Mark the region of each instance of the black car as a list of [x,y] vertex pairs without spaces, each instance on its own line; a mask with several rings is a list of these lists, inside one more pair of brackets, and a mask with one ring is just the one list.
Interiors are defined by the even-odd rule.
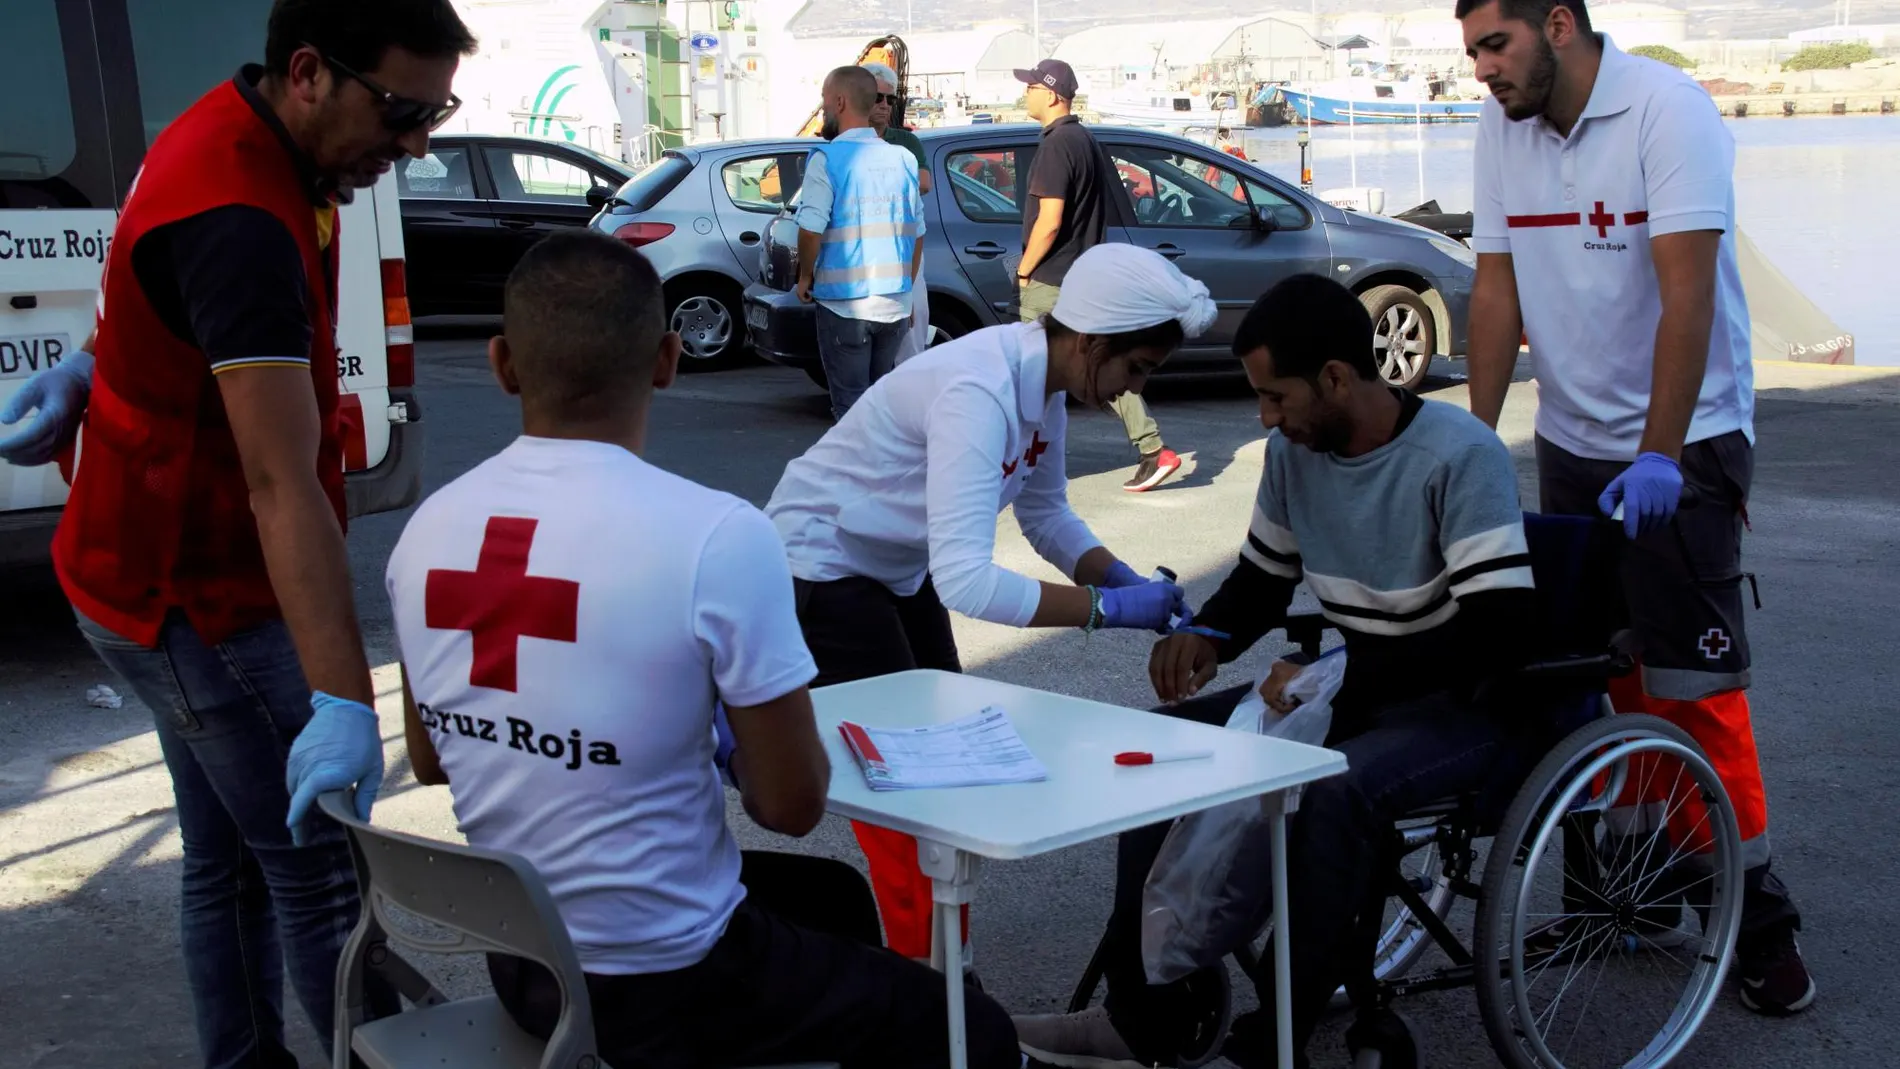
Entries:
[[432,136],[427,157],[400,162],[395,169],[400,198],[410,304],[415,315],[500,313],[504,281],[527,248],[556,229],[586,226],[594,215],[633,174],[632,166],[572,144],[522,137],[470,134]]

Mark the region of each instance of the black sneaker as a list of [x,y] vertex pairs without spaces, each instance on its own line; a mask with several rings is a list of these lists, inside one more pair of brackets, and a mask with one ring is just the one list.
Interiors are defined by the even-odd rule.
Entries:
[[1159,485],[1181,468],[1182,462],[1178,455],[1171,450],[1164,448],[1152,454],[1144,454],[1133,476],[1124,483],[1123,490],[1130,492],[1145,492]]
[[1816,996],[1816,986],[1806,967],[1798,947],[1792,926],[1781,926],[1770,932],[1741,935],[1737,945],[1740,1000],[1748,1010],[1768,1016],[1791,1016],[1809,1007]]

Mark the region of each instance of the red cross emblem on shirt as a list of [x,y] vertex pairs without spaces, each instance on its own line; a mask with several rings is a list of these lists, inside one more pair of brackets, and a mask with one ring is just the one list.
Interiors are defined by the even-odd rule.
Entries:
[[1607,237],[1608,229],[1616,224],[1616,217],[1614,213],[1607,213],[1604,202],[1598,200],[1595,204],[1595,210],[1587,219],[1588,224],[1598,229],[1600,238]]
[[576,642],[579,582],[527,575],[527,564],[538,521],[532,518],[490,517],[475,572],[431,568],[425,584],[425,624],[432,629],[470,631],[472,638],[471,685],[516,692],[519,639],[526,637],[565,642]]
[[[1598,229],[1600,238],[1607,238],[1609,228],[1617,224],[1617,215],[1606,210],[1605,202],[1597,201],[1594,212],[1587,217],[1587,224]],[[1633,226],[1648,221],[1648,211],[1624,212],[1623,225]]]
[[1024,455],[1024,459],[1030,468],[1036,468],[1039,457],[1050,448],[1047,443],[1043,443],[1040,439],[1039,432],[1035,432],[1032,436],[1032,443]]

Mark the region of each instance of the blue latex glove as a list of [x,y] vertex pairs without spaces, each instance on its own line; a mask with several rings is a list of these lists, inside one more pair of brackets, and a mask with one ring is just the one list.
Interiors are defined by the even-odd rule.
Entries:
[[286,822],[296,845],[303,845],[302,824],[320,794],[355,786],[354,805],[358,818],[368,822],[385,773],[378,717],[368,706],[317,691],[312,693],[313,716],[295,740],[288,758],[286,784],[292,798]]
[[732,756],[736,750],[736,743],[723,702],[715,702],[715,712],[714,723],[716,738],[715,764],[720,769],[729,773]]
[[1679,464],[1665,455],[1653,452],[1644,452],[1608,486],[1599,498],[1599,509],[1607,516],[1612,516],[1620,503],[1625,511],[1622,520],[1628,538],[1633,539],[1666,526],[1675,516],[1683,489],[1683,480]]
[[1185,593],[1179,585],[1163,581],[1147,581],[1135,586],[1101,590],[1102,627],[1114,629],[1138,629],[1166,633],[1173,617],[1186,612]]
[[28,411],[38,409],[35,418],[23,428],[0,442],[0,459],[21,467],[44,465],[53,461],[62,447],[74,439],[82,422],[89,394],[94,360],[93,355],[82,350],[68,355],[61,362],[34,375],[20,388],[0,411],[0,425],[20,422]]
[[1117,560],[1109,568],[1101,585],[1106,589],[1116,589],[1135,586],[1148,581],[1123,561]]

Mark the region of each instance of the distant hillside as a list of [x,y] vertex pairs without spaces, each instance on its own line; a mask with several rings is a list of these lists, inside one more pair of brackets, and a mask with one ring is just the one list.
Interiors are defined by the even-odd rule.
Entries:
[[[1789,32],[1832,24],[1837,6],[1835,0],[1700,0],[1689,4],[1691,37],[1756,38],[1785,36]],[[816,0],[796,27],[801,36],[874,35],[905,30],[907,0]],[[1040,6],[1043,33],[1050,43],[1072,32],[1106,23],[1156,21],[1153,0],[1043,0]],[[960,30],[979,22],[998,20],[1029,21],[1031,6],[1028,0],[967,0],[951,5],[909,0],[911,23],[917,32]],[[1262,4],[1245,0],[1207,0],[1192,7],[1193,18],[1263,15],[1277,8],[1305,12],[1305,4]],[[1359,12],[1400,13],[1428,5],[1428,0],[1319,0],[1318,10],[1322,13]],[[1854,0],[1852,14],[1856,23],[1900,23],[1900,0]]]

